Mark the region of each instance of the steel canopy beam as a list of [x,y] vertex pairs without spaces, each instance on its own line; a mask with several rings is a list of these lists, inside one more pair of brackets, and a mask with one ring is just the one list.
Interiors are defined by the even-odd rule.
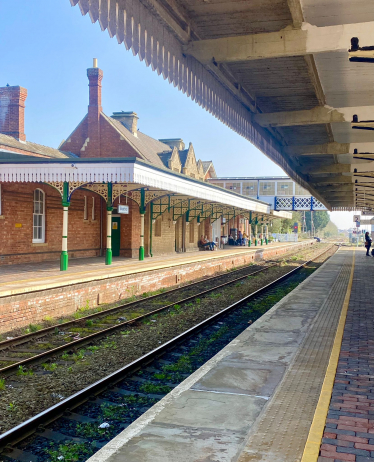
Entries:
[[252,60],[286,57],[302,56],[311,54],[335,51],[347,51],[350,42],[352,37],[359,36],[363,43],[370,42],[374,25],[374,21],[365,23],[351,24],[321,27],[317,27],[307,23],[303,23],[300,29],[286,28],[277,32],[264,33],[204,40],[190,42],[184,49],[184,54],[191,55],[204,64],[212,62],[240,62]]
[[306,145],[284,146],[282,150],[283,153],[293,157],[298,156],[309,155],[307,156],[316,155],[331,155],[346,154],[350,152],[350,143],[342,143],[332,142],[319,145]]
[[313,164],[306,166],[302,166],[300,169],[302,173],[312,175],[322,174],[327,173],[347,173],[351,171],[351,165],[349,164],[333,164],[325,166],[314,165]]
[[[254,114],[252,120],[261,126],[266,127],[278,127],[303,125],[324,124],[344,122],[351,122],[353,115],[353,109],[349,108],[344,108],[334,109],[328,106],[319,106],[310,110],[292,111],[284,112],[268,113]],[[347,117],[347,113],[351,112],[350,117]],[[355,111],[361,108],[354,108]]]

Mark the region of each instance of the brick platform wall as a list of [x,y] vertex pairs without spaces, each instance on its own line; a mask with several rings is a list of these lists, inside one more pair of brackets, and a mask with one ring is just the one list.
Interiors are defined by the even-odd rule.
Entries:
[[[62,206],[60,193],[50,186],[38,183],[26,183],[22,184],[8,183],[2,183],[2,215],[0,221],[0,265],[30,262],[37,262],[47,260],[56,260],[60,259],[62,228]],[[73,193],[69,209],[68,228],[68,245],[70,258],[100,255],[100,197],[88,191],[79,190]],[[33,243],[33,195],[36,188],[45,191],[45,243]],[[88,219],[84,221],[84,196],[87,196]],[[92,221],[92,200],[95,196],[95,219]]]
[[[0,298],[0,333],[6,332],[12,329],[26,326],[31,323],[37,323],[48,317],[56,318],[73,313],[77,310],[88,305],[92,308],[100,304],[112,303],[128,297],[159,289],[163,287],[170,287],[182,282],[192,281],[203,276],[207,276],[233,268],[238,267],[263,258],[268,259],[286,253],[291,247],[278,248],[269,246],[269,247],[259,249],[255,252],[248,252],[230,256],[158,270],[154,270],[132,275],[110,278],[103,280],[71,285],[53,289]],[[313,244],[309,241],[296,244],[292,247],[295,251]]]

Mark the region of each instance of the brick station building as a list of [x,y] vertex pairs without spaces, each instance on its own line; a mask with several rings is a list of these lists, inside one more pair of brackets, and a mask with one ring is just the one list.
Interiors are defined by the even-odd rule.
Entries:
[[231,228],[240,228],[248,233],[250,222],[265,226],[274,218],[283,216],[282,212],[271,212],[269,204],[231,192],[204,181],[216,176],[212,161],[197,161],[191,142],[187,148],[181,139],[153,139],[137,129],[138,115],[133,112],[116,112],[110,117],[104,114],[101,104],[102,73],[94,59],[94,67],[87,70],[89,85],[89,100],[88,113],[57,150],[27,141],[24,128],[24,115],[27,90],[18,86],[0,87],[0,265],[60,259],[60,270],[67,270],[69,258],[104,256],[106,264],[110,264],[113,256],[136,258],[197,250],[199,237],[203,234],[217,240]]

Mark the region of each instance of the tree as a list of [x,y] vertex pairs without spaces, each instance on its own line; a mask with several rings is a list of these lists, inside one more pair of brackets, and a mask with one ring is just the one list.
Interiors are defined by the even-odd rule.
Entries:
[[338,229],[336,225],[332,222],[330,221],[322,231],[324,233],[324,237],[326,238],[331,237],[337,237],[338,235]]
[[[313,220],[314,226],[316,230],[320,230],[326,227],[330,220],[330,219],[329,215],[327,211],[315,211],[317,212],[313,212]],[[308,230],[311,230],[311,212],[309,211],[310,212],[306,212],[306,225]]]

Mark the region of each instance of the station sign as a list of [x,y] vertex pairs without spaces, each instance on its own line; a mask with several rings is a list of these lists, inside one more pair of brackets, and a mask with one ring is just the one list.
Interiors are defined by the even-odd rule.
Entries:
[[360,215],[354,215],[353,218],[353,222],[360,222]]
[[127,205],[118,205],[117,209],[117,213],[120,214],[129,214],[129,206]]
[[365,225],[373,225],[374,223],[374,218],[370,219],[362,219],[360,222],[360,224]]

